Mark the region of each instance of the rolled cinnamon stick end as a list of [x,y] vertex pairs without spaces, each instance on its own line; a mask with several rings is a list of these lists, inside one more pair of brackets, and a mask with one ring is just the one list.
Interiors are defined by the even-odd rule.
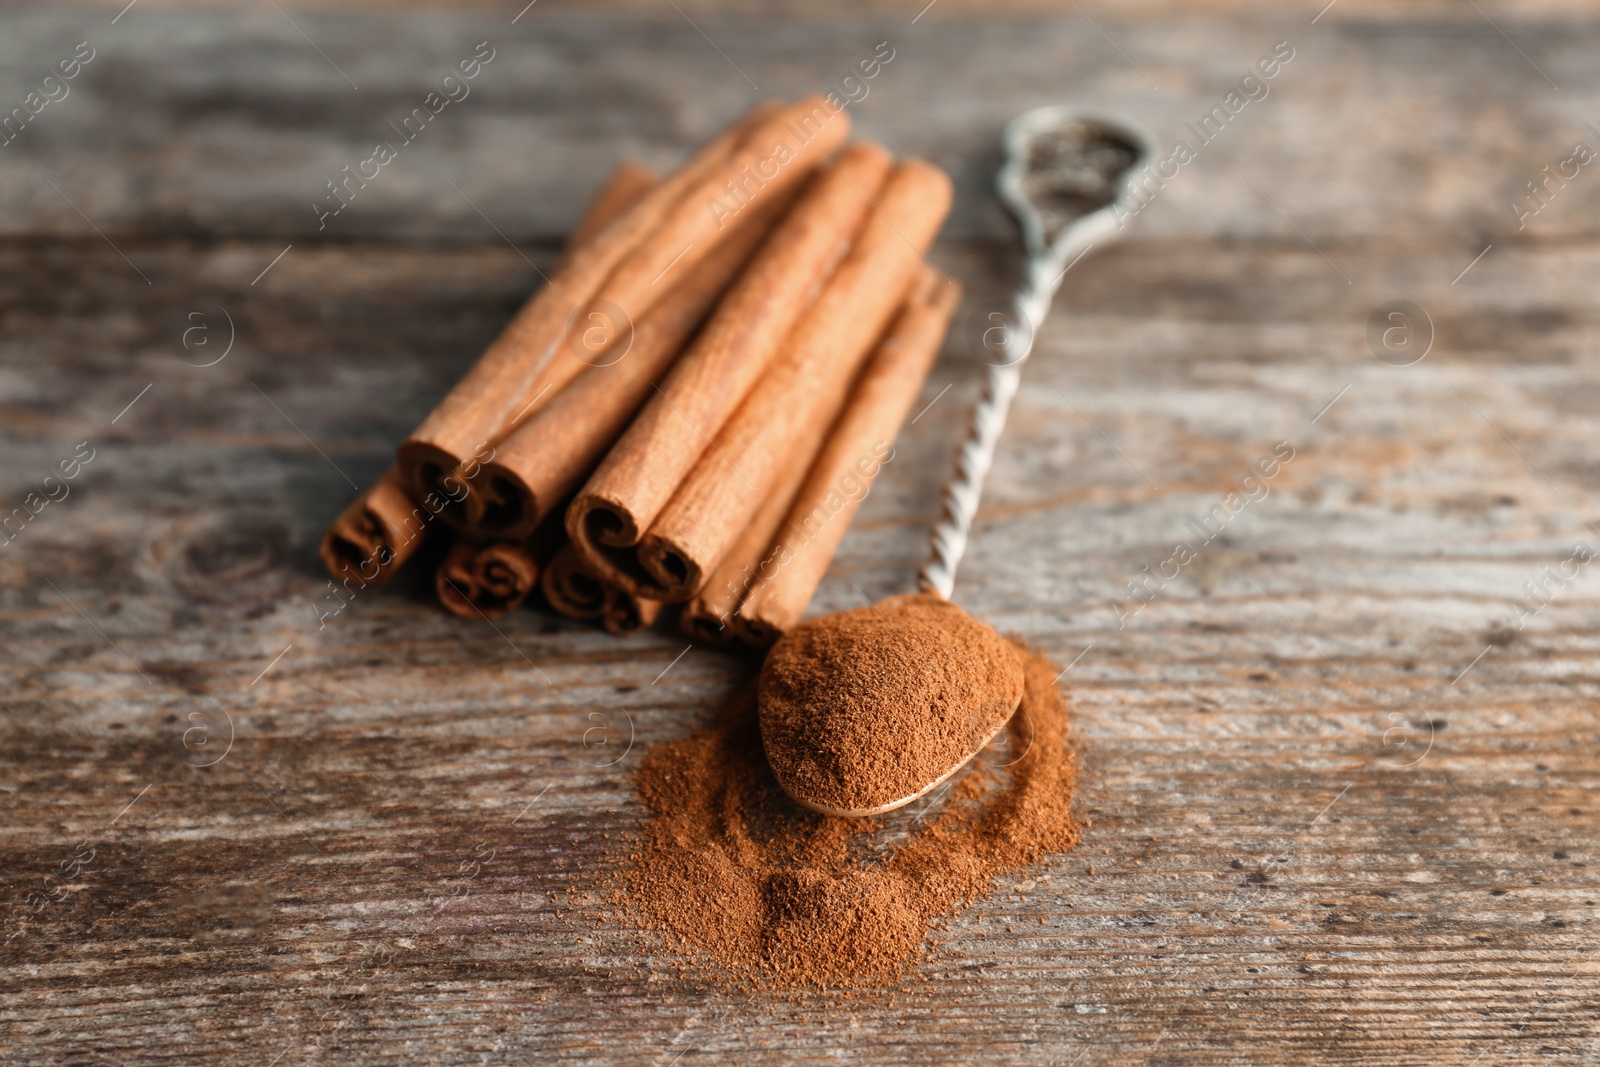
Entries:
[[731,627],[741,642],[760,649],[769,646],[799,622],[844,535],[883,466],[893,458],[892,445],[940,351],[951,317],[960,299],[961,287],[925,267],[909,298],[853,385],[851,396],[779,528],[777,538],[756,569],[755,580],[737,610]]
[[[753,522],[751,529],[746,531],[722,565],[714,571],[703,589],[683,605],[678,621],[680,630],[692,640],[714,646],[731,647],[745,643],[735,627],[735,615],[745,589],[752,579],[752,572],[760,563],[767,546]],[[782,509],[774,506],[780,518],[786,513],[787,501]]]
[[769,199],[731,222],[732,235],[687,274],[636,328],[628,350],[609,353],[605,360],[585,371],[553,400],[512,431],[497,445],[495,459],[486,465],[478,483],[485,507],[475,529],[495,537],[523,537],[548,516],[556,503],[568,497],[620,435],[701,322],[748,259],[790,199]]
[[435,574],[435,587],[441,603],[450,612],[464,618],[497,618],[517,608],[536,586],[540,568],[526,544],[500,541],[480,545],[459,539],[451,548]]
[[708,445],[780,353],[868,217],[892,162],[887,152],[874,144],[857,144],[844,151],[833,165],[818,174],[756,253],[695,340],[585,484],[567,512],[567,532],[587,563],[608,581],[641,596],[661,600],[661,581],[639,564],[635,547],[706,452]]
[[827,420],[821,420],[803,427],[785,462],[777,467],[772,486],[743,531],[699,591],[685,604],[679,618],[680,629],[693,640],[726,647],[750,645],[750,641],[739,629],[735,615],[746,593],[756,579],[775,537],[781,535],[781,527],[830,429]]
[[320,555],[330,575],[337,579],[354,578],[368,584],[386,582],[408,561],[425,539],[433,515],[415,505],[403,489],[398,469],[392,465],[380,480],[356,497],[330,525],[320,542]]
[[[376,555],[381,544],[392,563],[379,568],[376,576],[365,580],[382,582],[403,566],[422,541],[419,531],[409,538],[401,532],[406,521],[421,515],[412,505],[406,482],[397,465],[392,465],[380,481],[355,500],[326,532],[320,551],[329,571],[338,577],[346,566],[360,573],[366,560]],[[653,169],[631,160],[618,165],[592,200],[568,241],[568,250],[583,243],[628,208],[660,180]],[[447,513],[459,502],[448,495],[433,498]]]
[[659,602],[636,597],[597,578],[567,543],[551,560],[541,579],[541,587],[548,602],[558,613],[570,618],[598,621],[607,632],[619,636],[634,633],[653,624],[663,607]]
[[638,597],[614,586],[607,586],[606,606],[601,618],[602,626],[607,632],[616,636],[623,636],[634,633],[653,625],[663,608],[661,602]]
[[810,427],[829,424],[842,407],[858,369],[904,299],[919,269],[921,253],[930,245],[952,202],[949,178],[930,164],[910,159],[896,165],[854,245],[790,341],[787,348],[725,426],[637,546],[638,564],[655,582],[634,591],[669,602],[687,599],[700,589],[737,540]]
[[541,580],[541,587],[546,599],[558,613],[568,618],[592,620],[600,619],[607,611],[608,587],[585,566],[580,556],[567,544],[559,550],[546,567]]
[[[768,497],[721,564],[712,573],[702,589],[684,604],[678,620],[680,629],[690,639],[715,646],[730,647],[748,643],[737,628],[736,613],[746,592],[755,579],[777,527],[787,515],[800,479],[797,475],[787,487],[780,486]],[[805,467],[795,463],[803,477]]]
[[446,520],[461,526],[476,521],[479,505],[471,490],[482,463],[493,456],[493,443],[552,394],[553,384],[544,380],[549,369],[572,361],[555,359],[575,316],[588,304],[613,270],[648,241],[686,192],[696,188],[773,110],[765,105],[706,144],[675,173],[649,190],[640,200],[573,249],[565,265],[522,308],[469,371],[400,446],[397,457],[403,483],[417,500],[436,490],[464,505],[445,513]]

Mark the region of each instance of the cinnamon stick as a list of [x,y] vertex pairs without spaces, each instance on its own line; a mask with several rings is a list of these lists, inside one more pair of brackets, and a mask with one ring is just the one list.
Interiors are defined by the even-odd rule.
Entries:
[[769,199],[732,222],[735,232],[716,250],[685,275],[637,327],[625,357],[591,366],[564,390],[504,438],[478,481],[485,508],[474,529],[496,536],[518,538],[544,520],[556,502],[570,495],[608,447],[615,441],[717,299],[739,271],[789,200]]
[[415,505],[403,489],[397,469],[392,465],[379,481],[357,496],[331,524],[320,542],[320,555],[330,575],[336,579],[357,580],[367,585],[388,581],[411,557],[426,537],[433,516],[431,512]]
[[566,243],[569,252],[592,238],[610,222],[640,200],[646,192],[657,184],[660,178],[653,168],[633,160],[625,160],[615,168],[601,187],[594,195],[580,220],[569,235]]
[[[418,498],[439,486],[472,507],[471,484],[482,461],[492,456],[492,444],[551,391],[539,379],[568,333],[570,316],[591,298],[620,262],[637,251],[656,231],[685,193],[697,187],[770,114],[772,109],[758,108],[746,119],[713,138],[672,175],[648,191],[640,200],[573,250],[566,264],[529,300],[475,364],[397,450],[403,484]],[[460,515],[453,509],[447,516],[456,522]]]
[[608,585],[605,609],[601,617],[601,624],[607,632],[616,636],[624,636],[652,626],[663,608],[661,602],[639,597],[617,587]]
[[[923,266],[916,283],[853,386],[843,412],[833,427],[811,427],[778,473],[776,484],[703,588],[684,607],[679,622],[686,636],[709,643],[763,648],[772,643],[771,629],[750,631],[747,600],[752,590],[765,585],[801,544],[823,558],[814,578],[790,579],[795,588],[784,590],[791,598],[798,593],[802,612],[838,543],[808,545],[814,509],[828,505],[835,511],[819,511],[834,523],[829,533],[842,536],[883,458],[873,450],[892,441],[905,412],[895,404],[910,404],[942,342],[947,320],[960,296],[960,285],[947,284],[935,270]],[[862,470],[841,469],[858,463]]]
[[961,292],[960,285],[946,281],[932,268],[924,268],[904,306],[856,380],[846,407],[830,431],[772,545],[753,571],[754,581],[738,608],[733,627],[741,642],[757,648],[769,646],[799,622],[850,523],[884,464],[894,457],[892,445],[940,349]]
[[496,619],[519,606],[536,586],[540,567],[526,544],[504,541],[476,544],[463,539],[453,544],[435,575],[435,587],[441,603],[449,612],[464,618]]
[[[357,580],[370,584],[385,582],[403,567],[422,543],[433,518],[453,502],[447,497],[423,495],[427,509],[414,506],[396,465],[392,465],[379,481],[359,495],[332,523],[321,541],[320,554],[331,576]],[[620,214],[658,180],[653,170],[639,163],[625,161],[616,168],[589,205],[567,244],[570,251]]]
[[541,587],[547,600],[558,613],[570,618],[600,621],[607,632],[620,636],[632,633],[653,624],[662,607],[659,602],[636,597],[598,579],[568,543],[552,558],[541,579]]
[[609,581],[636,594],[656,598],[657,580],[639,566],[634,547],[699,461],[712,437],[721,429],[772,362],[836,268],[841,252],[865,223],[891,163],[888,154],[876,145],[851,145],[832,166],[818,175],[764,244],[718,306],[709,322],[582,488],[567,513],[567,532],[588,564]]
[[606,611],[607,587],[589,571],[570,544],[565,544],[553,557],[541,577],[540,587],[551,606],[561,615],[576,619],[599,619]]
[[[589,303],[597,307],[619,307],[635,322],[663,295],[667,286],[682,277],[729,235],[730,222],[768,201],[783,198],[846,141],[850,123],[846,113],[830,111],[821,95],[813,95],[781,108],[756,123],[738,146],[679,198],[657,230],[609,275]],[[585,322],[574,322],[567,353],[558,353],[543,377],[558,388],[604,354],[626,331],[612,329],[592,332]]]
[[725,557],[809,428],[830,423],[842,406],[856,372],[915,280],[921,252],[931,243],[951,204],[951,182],[940,170],[922,161],[908,160],[895,166],[853,246],[782,353],[740,406],[639,542],[636,559],[647,580],[623,585],[642,595],[670,602],[691,598]]
[[826,425],[808,431],[805,441],[797,442],[789,461],[779,467],[773,485],[745,528],[700,590],[684,606],[679,618],[680,629],[690,638],[710,644],[729,646],[751,644],[740,629],[736,614],[747,590],[753,582],[800,489],[812,460],[820,448]]

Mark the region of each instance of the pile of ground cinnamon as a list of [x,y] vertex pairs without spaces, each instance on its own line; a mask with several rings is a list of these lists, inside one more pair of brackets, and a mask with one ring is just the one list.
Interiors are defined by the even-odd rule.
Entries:
[[780,790],[763,753],[753,682],[722,707],[708,729],[652,750],[637,773],[636,785],[653,819],[645,828],[626,878],[626,900],[641,925],[666,935],[677,949],[709,955],[737,978],[773,986],[845,989],[894,983],[918,957],[931,923],[984,895],[994,877],[1072,848],[1080,838],[1070,810],[1077,766],[1069,741],[1068,707],[1055,685],[1056,670],[1045,658],[1013,644],[1025,685],[1021,707],[1007,729],[1008,767],[979,762],[917,807],[866,820],[825,817],[799,807]]

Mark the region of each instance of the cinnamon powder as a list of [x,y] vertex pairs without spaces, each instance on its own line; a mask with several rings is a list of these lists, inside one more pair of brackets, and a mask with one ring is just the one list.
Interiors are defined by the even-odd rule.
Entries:
[[1000,739],[942,794],[937,792],[916,806],[871,819],[833,818],[799,807],[781,791],[763,754],[754,683],[747,685],[720,709],[708,729],[651,750],[636,775],[636,787],[653,818],[642,833],[626,876],[626,901],[641,925],[664,935],[675,949],[708,955],[736,978],[767,986],[851,989],[895,983],[917,959],[933,922],[984,895],[994,877],[1075,847],[1081,833],[1070,812],[1077,765],[1070,745],[1067,705],[1055,685],[1056,670],[1045,658],[1014,643],[1001,644],[1022,668],[1023,703]]
[[774,646],[761,672],[758,697],[764,749],[778,781],[792,794],[825,809],[873,809],[910,797],[976,752],[1011,718],[1023,694],[1023,670],[1016,652],[996,631],[938,595],[916,594],[888,598],[877,605],[825,616],[795,628]]

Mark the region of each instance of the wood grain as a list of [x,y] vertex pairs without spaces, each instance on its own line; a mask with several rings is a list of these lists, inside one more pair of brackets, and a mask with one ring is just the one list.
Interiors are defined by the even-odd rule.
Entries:
[[[1554,91],[1488,22],[1451,15],[1396,21],[1094,20],[1161,89],[1154,90],[1082,19],[765,22],[694,17],[768,94],[814,88],[889,36],[900,50],[858,112],[861,133],[947,164],[958,176],[957,218],[932,258],[970,293],[908,429],[812,605],[823,612],[910,587],[978,365],[973,338],[1016,274],[1008,232],[983,190],[1000,121],[1028,104],[1071,99],[1117,109],[1171,135],[1282,35],[1299,50],[1272,90],[1142,212],[1127,243],[1075,266],[1027,373],[956,589],[961,603],[1060,661],[1079,721],[1086,842],[953,919],[903,990],[845,1001],[728,991],[694,964],[653,954],[601,898],[641,818],[627,781],[643,747],[687,732],[749,669],[748,662],[655,633],[620,639],[530,610],[488,626],[450,617],[428,602],[425,570],[345,603],[331,598],[315,555],[319,531],[520,305],[595,183],[627,151],[665,163],[754,95],[681,18],[623,22],[532,10],[430,146],[316,236],[308,196],[444,64],[504,28],[505,17],[293,17],[362,87],[355,93],[276,14],[177,16],[139,5],[114,28],[82,30],[78,11],[0,14],[0,84],[18,87],[84,34],[105,46],[72,91],[1,155],[0,502],[15,508],[83,440],[95,457],[0,550],[0,1053],[11,1063],[386,1062],[1101,1064],[1581,1064],[1600,1060],[1595,977],[1600,596],[1586,567],[1519,628],[1512,602],[1581,543],[1599,545],[1596,178],[1586,169],[1519,233],[1508,198],[1600,116],[1591,16],[1496,21],[1561,88]],[[1283,440],[1295,457],[1122,629],[1114,599]],[[1374,308],[1403,297],[1432,317],[1433,348],[1408,368],[1378,362],[1365,337]],[[446,177],[513,240],[501,241]]]
[[[998,127],[1023,108],[1062,101],[1117,112],[1151,130],[1163,147],[1187,133],[1279,39],[1296,49],[1262,101],[1247,105],[1138,219],[1144,235],[1296,236],[1261,193],[1318,244],[1359,236],[1405,239],[1446,231],[1464,239],[1515,228],[1511,197],[1547,163],[1554,167],[1586,131],[1600,87],[1600,31],[1591,20],[1552,17],[1505,22],[1511,43],[1482,18],[1411,22],[1275,20],[1096,20],[1105,37],[1080,18],[938,23],[889,18],[787,22],[779,34],[762,18],[543,18],[537,6],[514,26],[502,18],[295,19],[328,57],[327,61],[278,14],[238,17],[130,13],[115,27],[42,11],[9,16],[0,76],[15,89],[13,106],[78,39],[104,45],[61,102],[49,105],[0,156],[0,235],[95,236],[84,217],[115,238],[191,235],[336,241],[433,241],[560,240],[617,160],[630,154],[666,166],[760,98],[831,90],[884,40],[896,52],[850,111],[856,136],[930,158],[957,179],[958,203],[946,236],[1010,239],[1011,225],[990,196]],[[461,102],[451,103],[321,230],[313,202],[329,196],[324,184],[371,156],[375,141],[399,141],[392,130],[480,40],[496,50]],[[1560,193],[1562,226],[1545,212],[1530,225],[1538,235],[1595,233],[1600,183],[1579,181]]]

